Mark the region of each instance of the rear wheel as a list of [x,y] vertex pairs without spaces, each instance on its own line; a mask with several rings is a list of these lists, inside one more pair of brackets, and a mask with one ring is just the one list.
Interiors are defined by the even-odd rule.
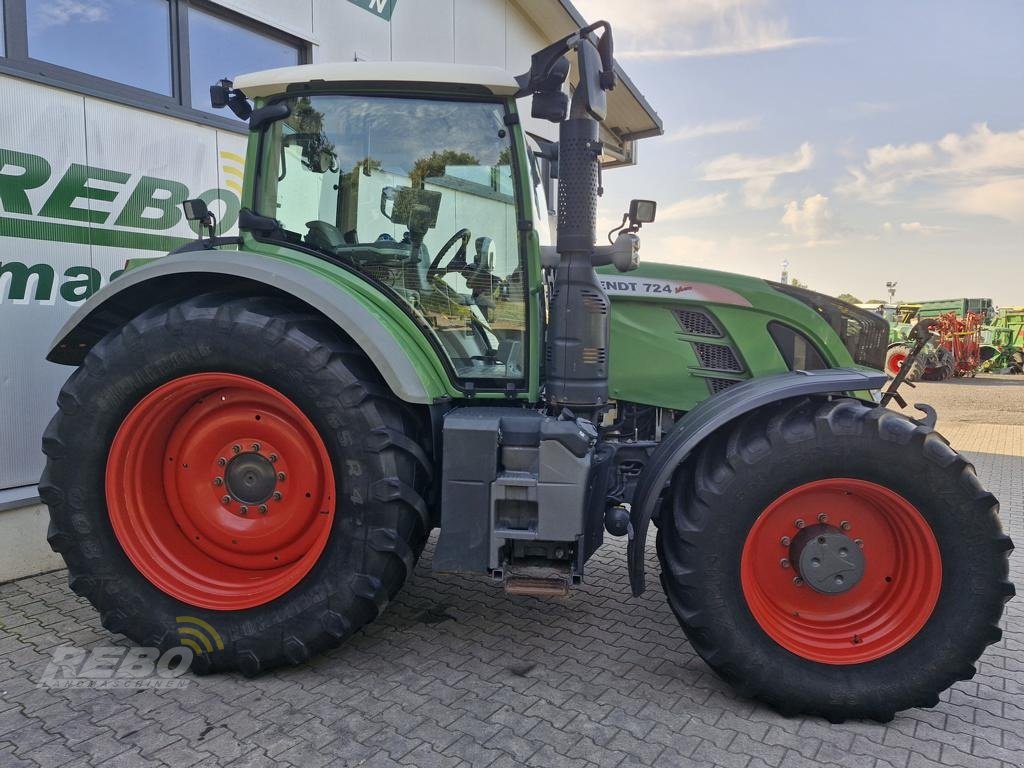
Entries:
[[100,609],[103,625],[142,644],[166,648],[185,644],[200,654],[194,665],[199,671],[236,668],[251,674],[285,662],[299,663],[316,651],[332,646],[372,619],[387,605],[412,569],[429,530],[424,494],[431,466],[421,444],[418,418],[391,396],[366,358],[322,321],[275,299],[207,295],[148,311],[98,343],[61,391],[58,411],[43,437],[47,466],[39,489],[51,512],[50,543],[67,561],[70,586]]
[[828,403],[806,399],[761,410],[735,423],[728,432],[713,439],[692,464],[682,467],[672,485],[671,514],[662,513],[658,542],[663,584],[672,607],[696,651],[741,693],[762,699],[785,713],[819,715],[834,721],[849,718],[890,719],[897,710],[937,704],[939,693],[957,680],[969,678],[983,649],[1000,638],[999,617],[1014,588],[1007,580],[1010,541],[1001,531],[996,500],[981,487],[972,467],[936,433],[896,413],[847,399]]
[[[885,367],[886,365],[886,372],[895,377],[902,369],[905,363],[909,358],[912,350],[911,347],[904,345],[897,345],[890,348],[887,353]],[[912,364],[904,380],[915,381],[921,378],[924,372],[924,367],[920,360],[916,359]]]

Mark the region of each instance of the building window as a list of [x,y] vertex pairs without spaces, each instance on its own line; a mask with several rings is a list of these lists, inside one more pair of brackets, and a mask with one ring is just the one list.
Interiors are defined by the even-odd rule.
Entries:
[[244,131],[244,123],[211,108],[208,87],[224,77],[231,78],[243,73],[298,64],[308,61],[309,43],[206,0],[0,0],[0,71],[69,90],[225,128]]
[[168,0],[106,0],[102,3],[86,3],[73,0],[26,0],[28,54],[30,58],[47,62],[73,70],[167,96],[172,95],[172,74],[170,8]]
[[302,51],[299,46],[193,7],[188,7],[189,60],[191,107],[211,112],[209,87],[222,78],[233,78],[243,73],[300,64]]

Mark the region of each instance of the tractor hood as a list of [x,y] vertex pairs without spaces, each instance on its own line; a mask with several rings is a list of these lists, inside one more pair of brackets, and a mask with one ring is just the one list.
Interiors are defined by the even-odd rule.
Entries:
[[611,397],[686,411],[698,402],[746,379],[795,370],[847,367],[857,365],[880,369],[888,337],[888,323],[878,316],[824,295],[744,275],[677,265],[646,263],[626,275],[608,268],[598,269],[600,281],[612,303],[612,334],[610,356]]

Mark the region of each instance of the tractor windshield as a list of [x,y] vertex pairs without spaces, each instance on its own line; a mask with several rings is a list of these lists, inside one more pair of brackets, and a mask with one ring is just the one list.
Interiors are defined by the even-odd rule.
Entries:
[[526,316],[525,276],[511,163],[511,139],[502,104],[354,95],[319,95],[290,99],[291,115],[268,129],[269,151],[259,186],[257,210],[281,223],[285,238],[323,253],[392,290],[442,347],[458,377],[465,379],[524,379]]

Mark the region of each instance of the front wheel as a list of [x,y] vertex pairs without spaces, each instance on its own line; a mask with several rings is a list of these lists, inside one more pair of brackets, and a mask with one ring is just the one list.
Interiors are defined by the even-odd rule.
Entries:
[[49,542],[67,561],[70,586],[99,609],[104,626],[144,645],[165,649],[182,644],[195,650],[197,671],[237,668],[250,675],[282,663],[298,663],[341,640],[377,616],[408,576],[430,530],[424,494],[431,466],[420,442],[422,428],[414,414],[392,397],[365,356],[325,322],[277,299],[210,294],[149,310],[100,341],[61,391],[58,411],[43,436],[47,463],[39,492],[50,509]]
[[740,420],[710,442],[692,464],[681,467],[671,489],[671,514],[662,513],[658,541],[664,590],[695,651],[743,694],[762,699],[784,713],[817,715],[835,721],[851,718],[891,719],[897,710],[937,704],[939,692],[974,673],[973,664],[987,646],[1000,638],[998,621],[1014,587],[1007,581],[1010,540],[1001,532],[996,499],[982,488],[971,465],[933,431],[896,413],[852,400],[826,401],[805,400],[768,407]]

